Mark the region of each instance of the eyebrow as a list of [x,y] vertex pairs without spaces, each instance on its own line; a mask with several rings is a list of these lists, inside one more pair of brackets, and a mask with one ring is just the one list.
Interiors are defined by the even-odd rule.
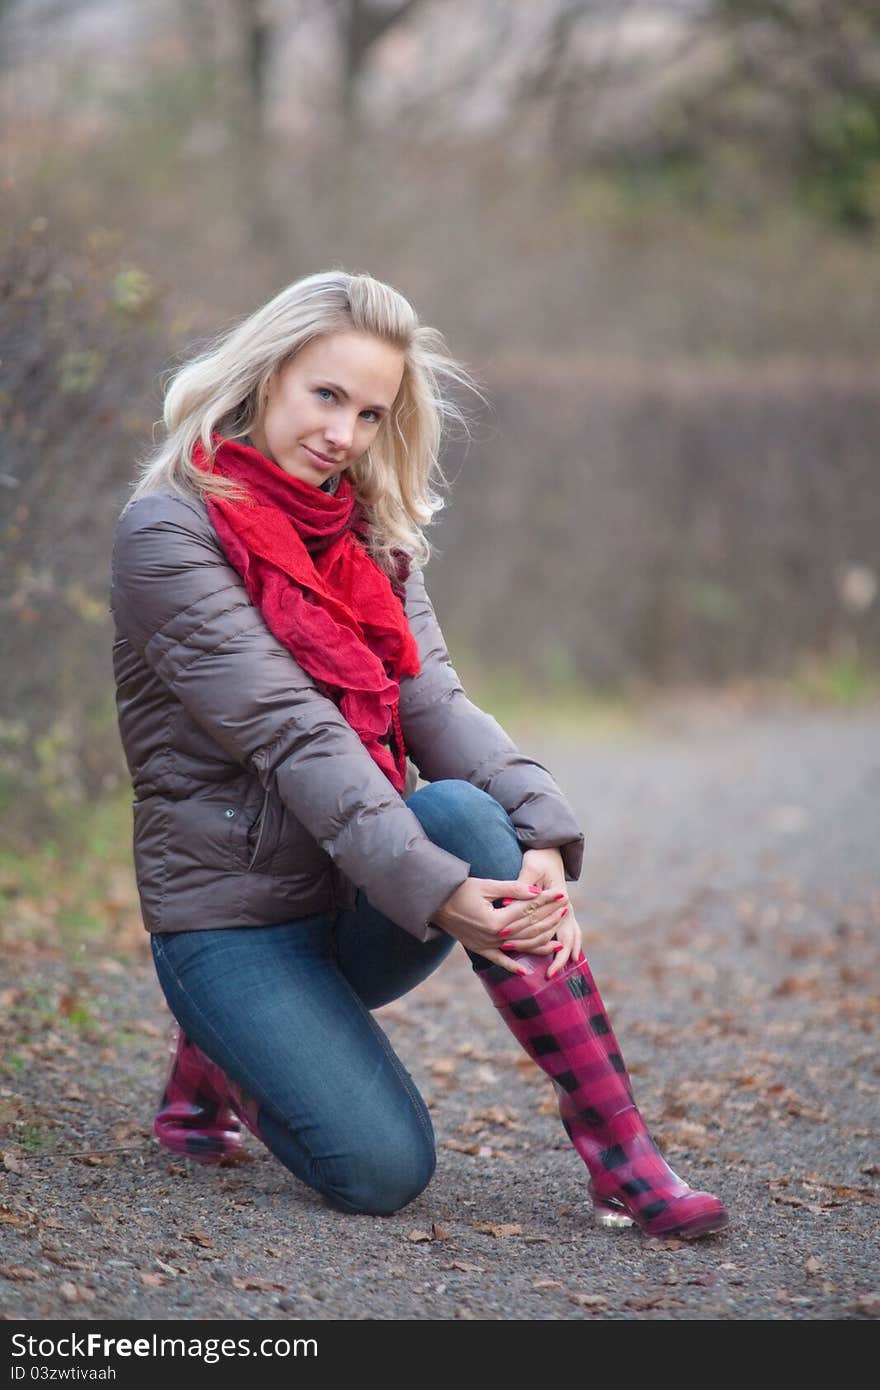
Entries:
[[[324,379],[320,379],[320,384],[328,386],[336,391],[347,400],[350,399],[349,393],[339,384],[329,380]],[[391,407],[379,404],[363,407],[380,413],[388,413]]]

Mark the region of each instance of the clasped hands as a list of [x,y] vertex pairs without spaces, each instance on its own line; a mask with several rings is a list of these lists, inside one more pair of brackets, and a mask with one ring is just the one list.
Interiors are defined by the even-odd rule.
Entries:
[[[512,882],[468,877],[450,896],[431,920],[471,950],[515,974],[521,969],[511,957],[515,952],[555,956],[546,973],[548,979],[559,973],[569,960],[577,960],[581,952],[581,931],[574,918],[565,888],[564,866],[559,849],[526,850],[518,879]],[[494,907],[496,900],[503,900],[504,906]]]

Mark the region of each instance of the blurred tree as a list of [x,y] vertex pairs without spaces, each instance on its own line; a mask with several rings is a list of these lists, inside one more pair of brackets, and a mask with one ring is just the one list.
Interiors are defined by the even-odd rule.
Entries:
[[359,88],[362,75],[376,44],[396,25],[408,17],[423,0],[399,0],[395,3],[385,3],[381,0],[334,0],[335,22],[342,63],[341,84],[341,109],[345,133],[351,135],[356,132],[359,122]]
[[770,189],[795,196],[813,212],[849,231],[864,232],[880,223],[880,6],[876,0],[710,0],[704,19],[705,29],[717,37],[720,62],[690,91],[675,100],[665,127],[668,137],[664,156],[693,161],[702,168],[704,186],[713,184],[713,162],[734,197],[750,203],[749,186],[762,201]]

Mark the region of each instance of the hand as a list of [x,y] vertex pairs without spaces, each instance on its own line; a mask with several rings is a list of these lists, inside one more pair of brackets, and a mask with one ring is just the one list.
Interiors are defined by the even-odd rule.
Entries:
[[[560,901],[560,909],[569,909],[562,912],[559,923],[554,933],[555,939],[545,939],[541,945],[530,944],[529,935],[519,932],[506,938],[514,949],[531,954],[553,954],[555,958],[546,973],[546,978],[552,978],[561,971],[570,960],[578,960],[582,950],[581,929],[575,920],[567,896],[565,901]],[[525,850],[518,882],[538,885],[541,889],[565,892],[565,875],[563,859],[559,848]]]
[[[470,877],[459,886],[433,916],[432,921],[471,950],[513,973],[519,973],[519,967],[502,948],[515,938],[520,950],[535,951],[550,942],[557,931],[566,902],[556,889],[543,890],[519,881],[502,881]],[[506,899],[506,905],[499,909],[492,905],[499,899]]]

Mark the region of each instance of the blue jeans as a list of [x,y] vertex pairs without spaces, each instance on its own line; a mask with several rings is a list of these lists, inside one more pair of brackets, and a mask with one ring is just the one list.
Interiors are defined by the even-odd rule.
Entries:
[[[413,1081],[370,1012],[409,992],[437,968],[455,944],[447,934],[424,944],[383,915],[359,891],[354,908],[262,927],[210,929],[151,935],[154,963],[166,1000],[180,1026],[210,1058],[259,1102],[259,1129],[268,1148],[296,1176],[340,1210],[389,1214],[415,1198],[428,1184],[437,1165],[433,1129],[426,1106]],[[419,789],[406,800],[431,840],[469,863],[472,877],[516,880],[523,854],[507,812],[489,795],[465,781],[446,780]],[[475,967],[486,967],[485,959],[468,952]]]

